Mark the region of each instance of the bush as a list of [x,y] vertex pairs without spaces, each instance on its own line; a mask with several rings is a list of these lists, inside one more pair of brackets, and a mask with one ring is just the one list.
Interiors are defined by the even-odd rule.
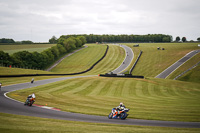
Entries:
[[76,44],[75,46],[76,41],[72,38],[69,38],[64,41],[64,46],[67,51],[68,51],[72,50],[76,48]]

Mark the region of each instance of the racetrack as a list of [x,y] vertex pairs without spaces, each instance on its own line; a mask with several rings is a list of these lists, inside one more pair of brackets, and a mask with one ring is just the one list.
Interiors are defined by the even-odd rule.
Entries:
[[[23,103],[14,100],[9,98],[7,98],[6,94],[12,91],[28,88],[42,85],[47,84],[54,82],[68,79],[86,77],[90,77],[88,76],[76,76],[72,77],[65,77],[35,81],[33,84],[29,83],[25,83],[7,86],[2,87],[2,91],[0,93],[0,112],[13,114],[31,116],[46,118],[59,119],[63,120],[80,121],[86,122],[101,123],[120,124],[129,125],[133,125],[152,126],[171,127],[192,128],[200,128],[200,123],[198,122],[185,122],[165,121],[148,120],[130,119],[123,120],[113,119],[109,119],[105,116],[98,116],[82,114],[74,113],[59,111],[51,109],[43,108],[36,106],[28,107],[30,106],[24,106]],[[123,71],[125,68],[125,65],[120,65],[123,66],[121,70],[117,71],[119,72]],[[25,98],[24,101],[26,100]]]
[[23,103],[10,99],[5,97],[7,93],[16,90],[28,88],[50,83],[62,80],[74,78],[87,77],[85,76],[77,76],[75,77],[66,77],[37,81],[33,84],[29,83],[25,83],[2,87],[2,90],[0,94],[0,112],[13,114],[31,116],[46,118],[59,119],[63,120],[80,121],[98,123],[103,123],[131,125],[153,126],[170,127],[194,128],[200,128],[200,123],[198,122],[184,122],[164,121],[146,120],[132,119],[121,120],[115,119],[108,119],[107,117],[103,116],[99,116],[89,115],[74,113],[60,111],[49,109],[39,107],[35,106],[30,107],[28,106],[24,106]]
[[187,61],[198,53],[200,52],[200,50],[195,50],[193,51],[192,51],[187,54],[182,58],[173,64],[158,75],[157,74],[156,78],[161,78],[165,79],[166,78],[174,71],[182,65]]
[[125,45],[121,45],[119,44],[120,47],[124,48],[124,49],[126,53],[126,54],[125,58],[123,62],[119,67],[112,71],[114,74],[122,73],[131,63],[134,57],[134,56],[133,52],[131,48]]

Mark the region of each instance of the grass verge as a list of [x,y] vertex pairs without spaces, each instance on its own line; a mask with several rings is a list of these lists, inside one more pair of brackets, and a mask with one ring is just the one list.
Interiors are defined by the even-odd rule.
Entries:
[[200,129],[190,128],[179,128],[159,127],[138,126],[123,125],[105,124],[95,123],[77,122],[73,121],[59,120],[43,118],[34,117],[17,115],[8,114],[4,113],[0,113],[0,131],[4,133],[13,133],[11,132],[19,133],[36,132],[38,133],[43,132],[41,133],[48,132],[74,132],[79,133],[77,132],[84,133],[102,133],[122,132],[131,133],[135,132],[140,133],[153,133],[151,132],[158,133],[190,133],[196,133],[200,131]]
[[177,79],[183,81],[192,82],[199,83],[200,81],[200,65],[199,65],[193,69],[189,71],[179,78]]

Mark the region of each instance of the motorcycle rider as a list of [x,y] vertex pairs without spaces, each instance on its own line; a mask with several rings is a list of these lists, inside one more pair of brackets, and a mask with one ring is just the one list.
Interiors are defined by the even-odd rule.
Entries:
[[31,84],[34,83],[34,78],[32,78],[31,83]]
[[36,97],[34,93],[30,95],[26,98],[30,101],[28,102],[33,102],[31,101],[36,102],[34,101]]
[[114,115],[113,114],[113,118],[117,118],[120,113],[118,112],[120,111],[124,109],[125,109],[125,105],[121,102],[119,106],[116,107],[116,111]]

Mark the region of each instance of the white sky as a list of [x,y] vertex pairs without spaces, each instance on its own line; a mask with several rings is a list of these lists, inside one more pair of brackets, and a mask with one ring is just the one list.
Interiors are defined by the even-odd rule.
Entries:
[[187,40],[196,40],[200,35],[200,0],[0,0],[0,38],[11,38],[16,41],[29,40],[36,42],[47,42],[54,34],[58,39],[61,35],[74,34],[145,34],[165,34],[172,35],[174,39],[178,36],[187,38]]

